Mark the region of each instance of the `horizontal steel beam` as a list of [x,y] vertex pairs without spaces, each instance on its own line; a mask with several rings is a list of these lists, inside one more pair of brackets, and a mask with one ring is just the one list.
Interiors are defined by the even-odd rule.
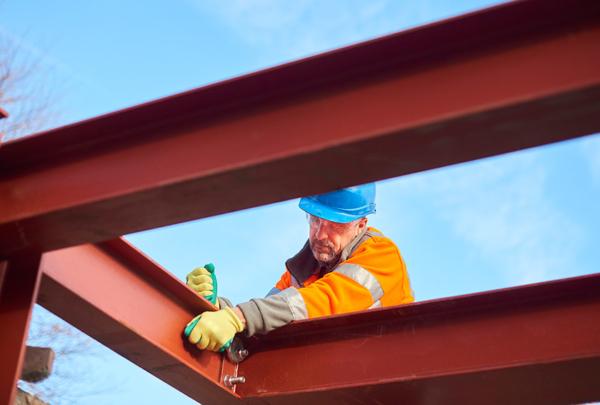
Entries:
[[192,317],[203,311],[214,309],[208,302],[198,296],[178,280],[124,241],[117,239],[97,245],[83,245],[46,253],[42,256],[41,267],[43,274],[38,303],[106,346],[187,395],[205,404],[239,404],[239,398],[222,384],[224,374],[235,374],[235,367],[220,354],[199,351],[184,344],[181,334],[183,328]]
[[[281,404],[332,403],[398,403],[398,398],[409,403],[481,403],[481,397],[488,403],[573,403],[600,400],[597,378],[600,373],[600,324],[596,321],[600,310],[600,274],[368,311],[294,323],[262,337],[246,340],[251,355],[236,368],[219,354],[198,351],[182,345],[181,328],[194,314],[213,308],[167,272],[120,239],[97,245],[85,245],[44,253],[41,264],[43,275],[38,302],[110,348],[191,397],[205,404],[218,403]],[[222,384],[224,374],[245,376],[246,380],[234,394]]]
[[264,404],[297,404],[316,403],[339,404],[393,404],[397,403],[426,404],[438,403],[485,404],[525,403],[529,404],[582,403],[600,400],[600,321],[600,274],[431,301],[291,324],[249,344],[251,356],[240,365],[239,374],[246,377],[246,383],[240,386],[238,393],[249,403]]
[[216,84],[2,145],[0,154],[0,257],[30,245],[45,251],[73,245],[110,239],[122,234],[261,205],[359,183],[407,174],[589,134],[600,130],[600,1],[535,0],[505,4],[488,10],[421,27]]

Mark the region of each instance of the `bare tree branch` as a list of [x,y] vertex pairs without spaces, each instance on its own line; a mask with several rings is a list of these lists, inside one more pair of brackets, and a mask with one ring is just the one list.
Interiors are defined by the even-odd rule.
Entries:
[[80,403],[83,397],[91,396],[116,391],[119,385],[125,384],[115,379],[114,375],[107,375],[98,369],[97,365],[102,357],[99,350],[99,345],[90,338],[65,322],[36,305],[33,316],[28,341],[29,345],[52,347],[56,355],[53,371],[47,379],[38,383],[19,381],[19,387],[53,405]]
[[[53,371],[46,380],[36,383],[20,381],[18,387],[54,405],[78,403],[82,397],[114,391],[116,382],[113,375],[100,375],[91,364],[98,364],[99,353],[98,346],[93,340],[82,333],[36,305],[30,329],[28,344],[51,347],[56,354]],[[57,99],[55,91],[57,85],[51,81],[51,70],[44,66],[40,57],[26,51],[18,42],[6,35],[0,29],[0,107],[9,113],[8,118],[0,119],[0,142],[17,138],[45,129],[58,118],[55,109]]]
[[22,49],[19,44],[4,35],[0,32],[0,106],[9,114],[8,118],[0,119],[0,133],[5,141],[28,135],[45,128],[51,123],[57,112],[53,110],[52,100],[57,98],[48,85],[51,74],[50,70],[44,67],[40,59],[33,57]]

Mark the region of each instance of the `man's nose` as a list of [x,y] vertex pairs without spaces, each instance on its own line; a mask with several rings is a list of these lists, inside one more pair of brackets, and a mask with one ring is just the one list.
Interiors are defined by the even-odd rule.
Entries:
[[326,225],[322,222],[318,224],[318,227],[315,233],[316,238],[319,240],[323,240],[328,238],[328,230]]

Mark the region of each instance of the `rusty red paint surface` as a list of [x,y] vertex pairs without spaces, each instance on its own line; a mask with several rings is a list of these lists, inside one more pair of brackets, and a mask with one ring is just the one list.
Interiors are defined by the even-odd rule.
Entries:
[[[489,10],[414,29],[217,84],[6,144],[0,150],[0,257],[30,245],[45,250],[108,239],[131,232],[232,211],[319,192],[336,187],[392,177],[593,133],[600,129],[600,3],[593,0],[567,1],[536,0],[506,4]],[[318,162],[326,161],[340,169],[322,177]]]
[[[585,135],[600,130],[600,3],[596,1],[529,0],[504,5],[345,48],[2,145],[0,161],[0,259],[28,249],[43,251],[110,239],[118,235],[319,192],[336,187],[387,178]],[[298,323],[249,344],[253,355],[238,368],[248,379],[237,391],[246,403],[426,403],[452,402],[527,403],[581,402],[600,399],[596,375],[600,374],[599,276],[593,276]],[[219,355],[185,350],[177,333],[192,315],[211,307],[158,266],[119,240],[96,245],[86,245],[45,253],[39,303],[181,391],[206,403],[238,403],[243,400],[221,385],[223,375],[236,370]],[[0,340],[9,365],[0,374],[2,402],[12,396],[38,277],[34,256],[4,264],[0,319],[15,327]],[[329,176],[321,176],[318,163],[324,160],[340,168]]]
[[239,374],[247,377],[247,383],[240,386],[239,393],[244,399],[257,399],[256,403],[283,404],[308,403],[311,399],[323,403],[409,403],[414,404],[441,403],[482,403],[504,404],[509,403],[580,403],[600,399],[600,388],[597,378],[600,372],[600,274],[581,277],[375,310],[292,324],[250,344],[251,356],[240,365]]
[[[600,399],[600,389],[595,378],[600,372],[600,274],[343,315],[293,323],[266,336],[246,340],[251,355],[236,368],[217,354],[186,350],[182,345],[180,330],[193,314],[213,308],[166,271],[120,239],[99,246],[85,245],[43,254],[42,267],[44,273],[40,295],[40,303],[109,347],[193,398],[204,403],[300,404],[309,401],[320,403],[397,403],[397,398],[403,398],[411,403],[451,402],[476,403],[485,397],[487,403],[513,403],[521,400],[530,403],[580,402]],[[222,386],[224,374],[245,376],[247,383],[236,386],[239,398]]]
[[16,384],[21,375],[32,309],[35,303],[40,283],[41,274],[39,266],[40,256],[38,252],[27,251],[11,257],[8,261],[0,262],[0,357],[1,361],[0,372],[0,404],[13,404],[16,393]]
[[189,396],[207,404],[224,404],[237,402],[236,396],[221,384],[224,373],[232,373],[235,367],[225,360],[221,354],[202,352],[183,344],[181,333],[185,325],[197,314],[214,308],[166,271],[124,241],[119,239],[96,245],[85,245],[44,253],[41,264],[43,275],[38,303],[108,347]]

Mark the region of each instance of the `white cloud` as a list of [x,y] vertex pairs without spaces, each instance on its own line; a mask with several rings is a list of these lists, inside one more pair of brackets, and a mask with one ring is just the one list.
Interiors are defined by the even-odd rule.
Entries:
[[196,0],[188,0],[200,11],[219,18],[243,40],[253,46],[266,48],[286,58],[295,58],[348,44],[397,30],[423,20],[430,10],[426,5],[418,7],[407,6],[402,13],[390,12],[392,3],[387,0],[379,0],[367,2],[353,0],[341,2],[337,1],[298,0],[291,2],[272,0],[257,0],[253,1],[237,0],[224,2],[215,0],[204,1]]
[[409,177],[403,185],[406,189],[423,193],[425,198],[431,198],[442,219],[450,225],[454,233],[473,248],[472,254],[503,274],[510,284],[520,284],[545,280],[568,275],[569,265],[575,262],[577,250],[583,237],[582,227],[554,205],[548,195],[546,170],[540,157],[541,150],[533,150],[458,166],[434,172]]
[[330,0],[326,1],[310,0],[285,1],[281,0],[186,0],[201,13],[212,16],[223,22],[229,30],[236,32],[241,40],[258,49],[264,49],[266,53],[289,59],[297,58],[394,32],[451,16],[459,14],[500,2],[496,0],[473,0],[457,3],[440,0],[425,0],[417,2],[404,0]]

